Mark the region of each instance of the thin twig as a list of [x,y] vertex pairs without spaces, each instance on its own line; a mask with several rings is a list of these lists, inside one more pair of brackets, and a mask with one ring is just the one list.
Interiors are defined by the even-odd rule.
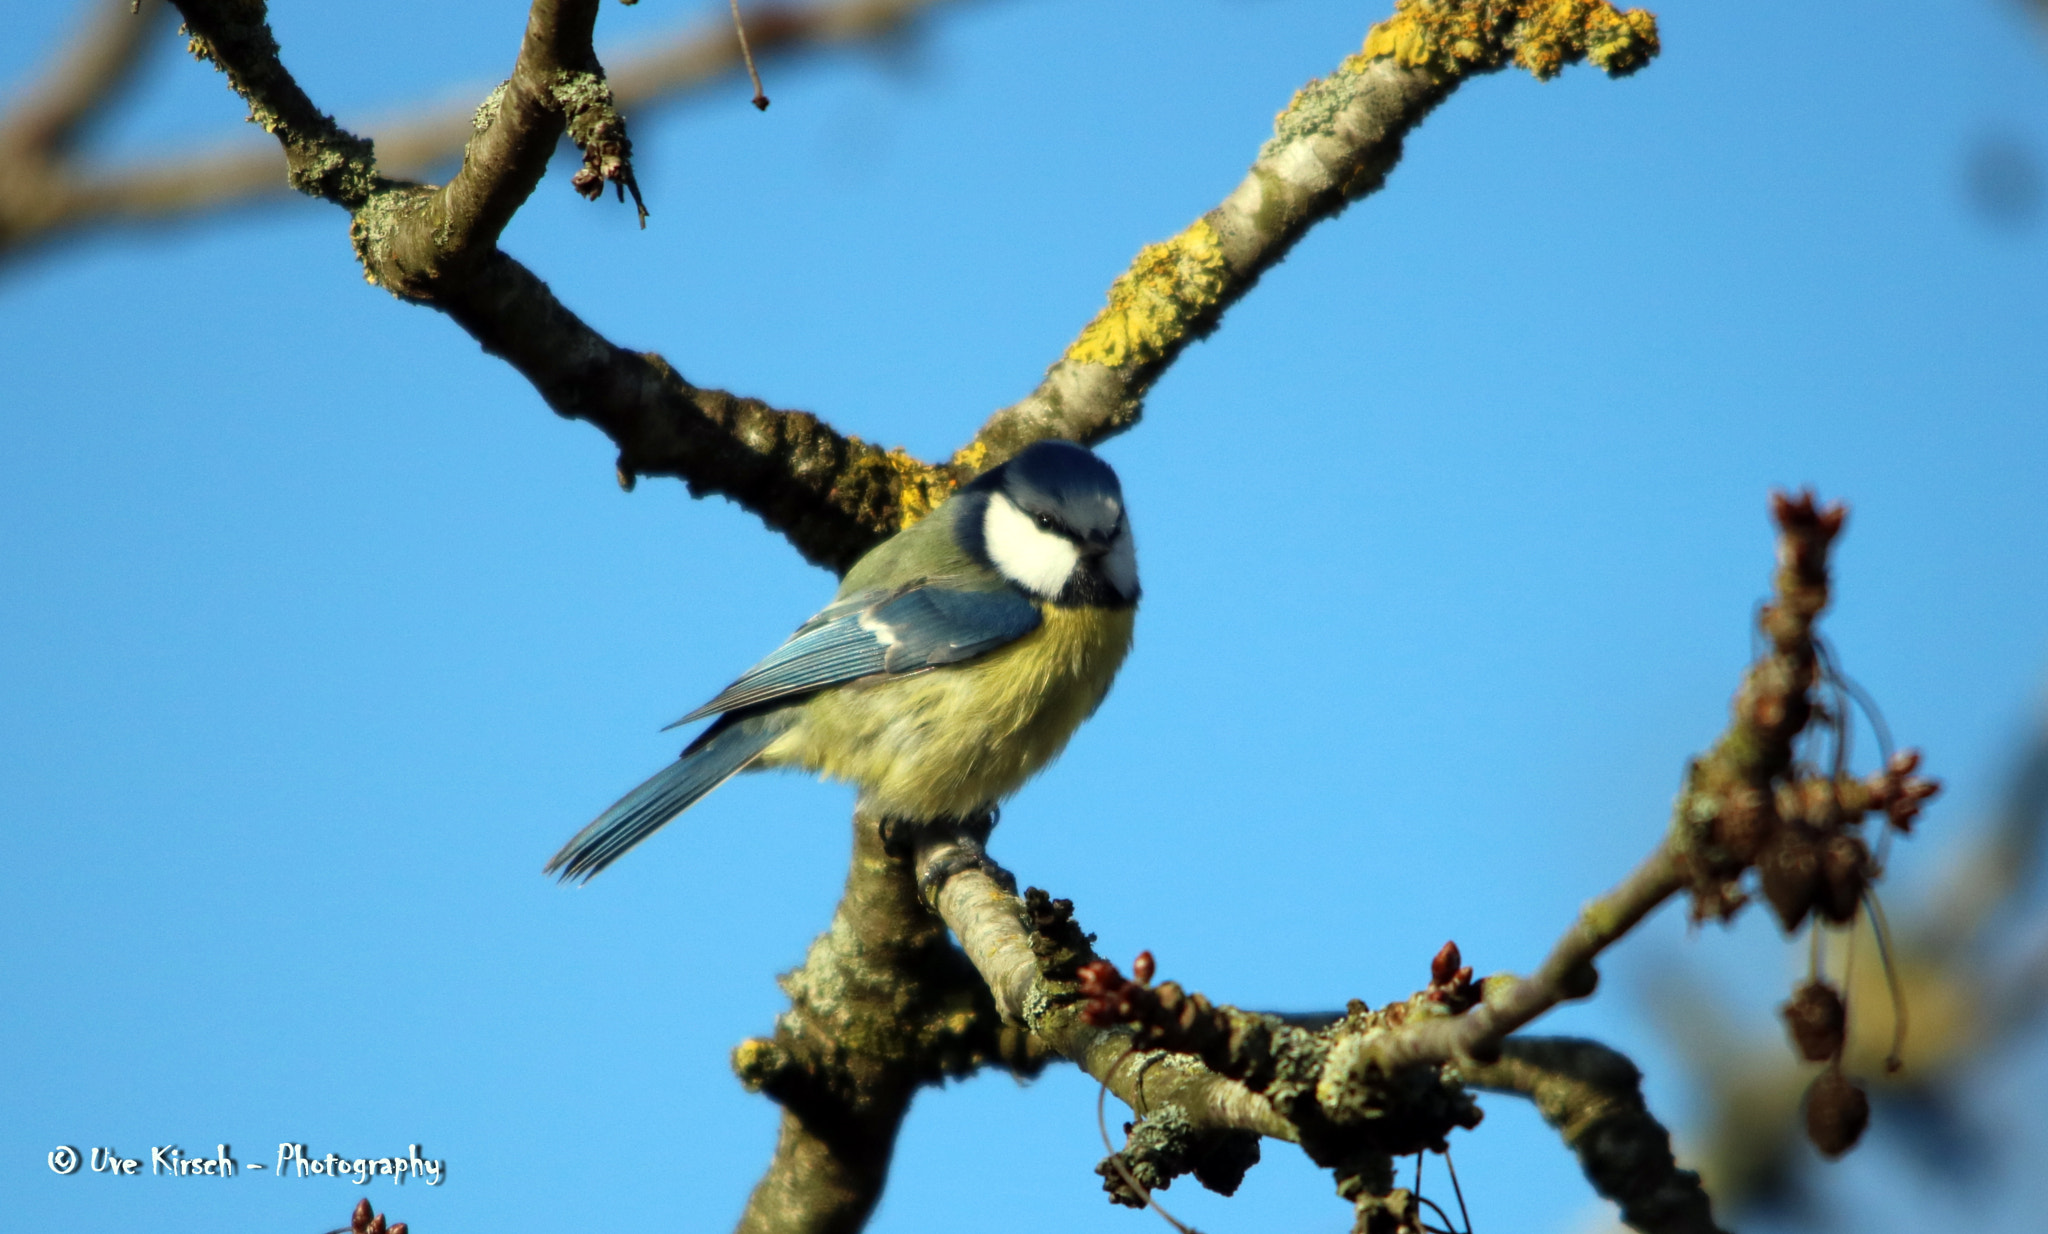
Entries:
[[[1106,1115],[1106,1100],[1110,1089],[1106,1077],[1099,1084],[1096,1106],[1096,1116],[1099,1134],[1107,1155],[1106,1160],[1134,1195],[1182,1234],[1200,1234],[1176,1218],[1157,1201],[1151,1190],[1142,1184],[1125,1164],[1120,1151],[1114,1145],[1107,1130]],[[1115,1065],[1120,1066],[1137,1052],[1133,1047]]]
[[1466,1234],[1472,1234],[1472,1225],[1455,1169],[1448,1146],[1443,1153],[1447,1168],[1453,1183],[1454,1192],[1461,1209],[1461,1222]]
[[1887,1074],[1896,1074],[1904,1068],[1903,1051],[1908,1029],[1908,1005],[1901,980],[1893,959],[1894,950],[1888,923],[1875,890],[1866,888],[1863,897],[1863,904],[1871,919],[1873,933],[1891,1000],[1894,1018],[1892,1043],[1884,1063]]
[[738,0],[730,0],[731,14],[741,54],[754,89],[753,105],[759,110],[765,111],[770,105],[770,99],[765,95],[748,40],[747,34],[740,10]]

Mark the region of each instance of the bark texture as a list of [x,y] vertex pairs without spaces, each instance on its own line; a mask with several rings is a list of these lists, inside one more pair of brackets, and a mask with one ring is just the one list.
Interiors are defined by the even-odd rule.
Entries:
[[[168,0],[89,0],[89,15],[48,73],[0,123],[0,263],[48,243],[112,228],[160,224],[291,198],[286,165],[277,147],[234,142],[116,166],[98,166],[75,157],[70,135],[117,101],[151,47],[167,45]],[[761,5],[748,10],[749,38],[757,56],[771,62],[912,33],[927,14],[958,0],[838,0],[817,5]],[[649,107],[729,80],[742,63],[729,24],[720,20],[629,54],[607,75],[619,109]],[[370,125],[381,171],[397,179],[424,180],[461,158],[472,134],[476,107],[434,105],[402,109],[397,119]]]
[[[1692,764],[1665,840],[1631,876],[1580,914],[1533,976],[1474,979],[1453,945],[1435,957],[1427,986],[1394,1003],[1305,1018],[1246,1012],[1152,980],[1147,957],[1132,981],[1094,953],[1069,904],[1036,891],[1021,898],[984,852],[987,827],[930,828],[895,843],[882,821],[856,817],[849,881],[831,925],[782,985],[791,1002],[772,1033],[734,1051],[738,1076],[784,1108],[776,1152],[741,1221],[748,1232],[858,1230],[879,1200],[901,1119],[918,1087],[995,1064],[1028,1075],[1053,1056],[1073,1060],[1137,1111],[1129,1142],[1099,1169],[1112,1200],[1140,1206],[1182,1174],[1228,1194],[1257,1160],[1261,1137],[1292,1141],[1330,1173],[1361,1234],[1422,1234],[1422,1198],[1393,1185],[1395,1157],[1444,1149],[1452,1132],[1478,1124],[1475,1085],[1533,1100],[1636,1229],[1684,1234],[1715,1231],[1708,1201],[1642,1103],[1635,1068],[1604,1046],[1510,1036],[1558,1003],[1593,993],[1596,957],[1670,897],[1689,890],[1696,915],[1726,918],[1743,907],[1750,870],[1785,925],[1851,919],[1879,872],[1857,830],[1870,814],[1903,832],[1934,787],[1904,754],[1870,778],[1848,775],[1839,733],[1832,769],[1801,761],[1798,743],[1811,725],[1845,722],[1818,695],[1839,681],[1813,626],[1828,600],[1827,556],[1844,515],[1805,498],[1777,500],[1780,567],[1760,624],[1770,647],[1744,677],[1726,735]],[[599,0],[534,0],[512,72],[471,116],[458,171],[439,187],[389,174],[372,144],[324,115],[287,71],[260,0],[177,0],[196,54],[217,65],[282,151],[291,187],[343,207],[365,276],[397,297],[441,310],[524,375],[557,413],[592,422],[617,444],[620,482],[664,474],[744,504],[812,561],[841,572],[871,545],[923,516],[963,481],[1047,436],[1093,443],[1136,424],[1151,385],[1313,227],[1382,185],[1410,131],[1466,77],[1517,64],[1543,79],[1583,59],[1619,77],[1658,52],[1654,19],[1598,0],[1403,0],[1332,73],[1297,92],[1237,188],[1175,237],[1144,248],[1030,396],[996,413],[947,463],[932,465],[841,433],[815,416],[692,385],[661,357],[611,343],[496,245],[566,135],[584,158],[570,185],[588,198],[630,195],[645,222],[620,95],[591,46]],[[45,90],[3,131],[6,147],[49,162],[132,63],[140,33],[99,31],[82,43],[68,87]],[[905,0],[841,6],[853,29],[882,28],[925,6]],[[791,20],[792,41],[826,28]],[[780,32],[772,20],[753,31],[768,46]]]
[[908,861],[892,853],[875,821],[856,817],[849,879],[830,926],[813,944],[803,965],[780,981],[791,1002],[771,1036],[744,1041],[733,1053],[734,1070],[749,1089],[767,1094],[784,1108],[772,1163],[750,1198],[739,1228],[752,1234],[859,1230],[881,1195],[900,1123],[918,1087],[996,1064],[1021,1075],[1034,1075],[1047,1059],[1046,1051],[996,1014],[989,990],[920,901]]

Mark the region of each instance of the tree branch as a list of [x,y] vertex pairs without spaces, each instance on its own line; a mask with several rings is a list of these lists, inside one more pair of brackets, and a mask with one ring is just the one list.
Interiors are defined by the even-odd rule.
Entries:
[[[1590,996],[1598,981],[1594,959],[1664,901],[1689,888],[1696,915],[1730,917],[1747,899],[1739,884],[1751,868],[1788,932],[1810,914],[1840,923],[1852,920],[1879,873],[1857,829],[1873,812],[1904,832],[1937,786],[1917,775],[1917,755],[1901,752],[1877,774],[1858,780],[1845,772],[1846,703],[1825,706],[1817,691],[1847,692],[1814,628],[1830,596],[1827,558],[1846,511],[1780,495],[1771,502],[1779,538],[1773,598],[1758,615],[1770,647],[1743,675],[1728,728],[1710,751],[1692,762],[1666,838],[1640,867],[1579,915],[1532,978],[1498,975],[1476,984],[1451,944],[1434,960],[1428,988],[1376,1011],[1354,1001],[1344,1014],[1280,1017],[1216,1005],[1169,982],[1152,988],[1149,957],[1142,957],[1133,982],[1095,955],[1064,904],[1033,891],[1021,902],[981,851],[981,836],[929,828],[918,837],[919,884],[994,994],[994,1007],[1105,1083],[1144,1118],[1168,1109],[1174,1128],[1290,1139],[1334,1173],[1364,1232],[1419,1229],[1415,1198],[1391,1186],[1390,1157],[1441,1147],[1449,1131],[1478,1121],[1459,1088],[1463,1080],[1531,1095],[1562,1130],[1595,1181],[1639,1229],[1699,1232],[1715,1229],[1696,1177],[1675,1169],[1665,1133],[1641,1106],[1634,1069],[1602,1047],[1517,1045],[1508,1035],[1563,1001]],[[1823,774],[1799,758],[1798,742],[1810,725],[1835,737],[1833,769]],[[1186,1154],[1169,1154],[1147,1187],[1163,1186],[1175,1168],[1195,1169]],[[1178,1131],[1145,1140],[1143,1150],[1188,1138]],[[1831,1084],[1844,1087],[1836,1042]]]
[[130,0],[99,0],[48,71],[26,89],[0,123],[0,254],[22,243],[63,217],[75,188],[65,160],[85,127],[107,108],[132,79],[148,37],[162,29],[169,10],[160,0],[148,0],[138,11],[130,11]]
[[1903,832],[1939,785],[1916,775],[1918,756],[1907,752],[1867,780],[1804,773],[1795,762],[1795,741],[1817,715],[1838,726],[1851,721],[1846,712],[1823,713],[1813,694],[1824,678],[1821,645],[1813,627],[1828,601],[1827,554],[1847,515],[1843,507],[1817,508],[1810,493],[1799,498],[1773,497],[1773,515],[1779,529],[1775,595],[1758,619],[1772,646],[1747,672],[1735,697],[1730,725],[1711,750],[1691,763],[1665,841],[1619,887],[1585,908],[1532,979],[1501,975],[1486,979],[1482,1004],[1463,1018],[1416,1023],[1390,1057],[1401,1064],[1496,1058],[1503,1037],[1560,1003],[1590,995],[1598,983],[1596,956],[1674,893],[1690,888],[1695,917],[1731,918],[1749,899],[1739,883],[1752,867],[1787,932],[1812,914],[1847,923],[1861,909],[1863,892],[1879,874],[1856,828],[1872,812]]
[[1649,1112],[1640,1092],[1640,1073],[1625,1056],[1597,1042],[1568,1038],[1514,1038],[1504,1043],[1502,1058],[1490,1064],[1470,1064],[1461,1069],[1466,1082],[1481,1089],[1529,1098],[1577,1156],[1594,1190],[1619,1206],[1622,1220],[1633,1229],[1668,1234],[1722,1234],[1713,1219],[1711,1203],[1696,1173],[1679,1169],[1671,1151],[1668,1132]]
[[990,989],[1001,1014],[1102,1082],[1140,1116],[1117,1168],[1103,1167],[1113,1199],[1139,1207],[1144,1200],[1118,1179],[1126,1171],[1155,1191],[1183,1172],[1228,1195],[1258,1152],[1233,1145],[1232,1137],[1258,1134],[1296,1143],[1337,1176],[1340,1193],[1355,1204],[1359,1231],[1419,1231],[1418,1200],[1392,1183],[1391,1157],[1442,1148],[1450,1129],[1475,1125],[1479,1115],[1461,1095],[1460,1082],[1530,1098],[1575,1151],[1598,1193],[1617,1202],[1631,1227],[1654,1234],[1719,1234],[1697,1175],[1677,1169],[1666,1132],[1641,1101],[1638,1072],[1622,1055],[1590,1041],[1509,1039],[1502,1060],[1453,1068],[1399,1061],[1393,1051],[1406,1025],[1451,1022],[1478,995],[1452,947],[1438,958],[1427,990],[1374,1013],[1356,1002],[1346,1012],[1285,1017],[1218,1007],[1173,985],[1125,981],[1095,955],[1065,904],[1033,891],[1022,902],[1004,888],[1008,877],[989,865],[975,838],[932,832],[919,837],[918,880]]
[[750,1090],[767,1093],[784,1107],[775,1154],[741,1218],[740,1231],[781,1234],[859,1230],[882,1192],[897,1130],[917,1087],[995,1063],[1028,1077],[1048,1060],[1044,1050],[998,1016],[987,988],[946,936],[944,926],[923,909],[905,861],[887,851],[875,822],[855,817],[853,853],[846,888],[830,926],[813,944],[802,967],[781,978],[792,1007],[778,1018],[773,1037],[745,1041],[734,1051],[733,1067]]
[[184,19],[193,54],[216,65],[249,107],[249,120],[277,138],[285,153],[288,183],[296,190],[355,210],[386,184],[377,173],[369,142],[345,130],[316,107],[281,62],[278,45],[268,25],[265,0],[173,0]]
[[999,463],[1037,439],[1056,437],[1092,444],[1135,425],[1146,393],[1189,343],[1203,337],[1312,227],[1378,189],[1401,155],[1403,138],[1465,78],[1516,63],[1543,79],[1584,58],[1616,77],[1635,71],[1659,50],[1654,18],[1642,11],[1619,12],[1603,0],[1397,0],[1397,14],[1370,32],[1361,53],[1348,57],[1331,76],[1306,85],[1276,119],[1274,132],[1239,185],[1224,201],[1172,239],[1146,247],[1110,289],[1107,302],[1028,397],[992,416],[950,465],[964,476]]
[[1086,1019],[1076,995],[1079,969],[1098,958],[1061,903],[1047,900],[1033,911],[984,866],[960,865],[963,851],[973,851],[957,836],[935,827],[919,835],[915,865],[931,906],[959,940],[961,948],[994,997],[995,1006],[1006,1021],[1020,1023],[1051,1051],[1078,1064],[1141,1115],[1170,1103],[1192,1112],[1203,1126],[1295,1140],[1295,1129],[1260,1096],[1239,1083],[1164,1052],[1134,1050],[1135,1034],[1126,1025],[1097,1026]]
[[[167,222],[288,197],[291,190],[278,151],[260,145],[188,152],[118,168],[80,168],[54,148],[36,158],[0,135],[0,261],[45,242],[109,227]],[[138,51],[170,10],[163,0],[144,0],[142,22],[129,14],[129,0],[102,0],[72,49],[0,131],[45,129],[52,100],[60,111],[83,99],[96,111],[132,73]],[[752,43],[762,57],[795,55],[872,41],[908,30],[925,12],[953,0],[841,0],[837,3],[757,7],[747,16]],[[608,76],[618,109],[635,110],[725,78],[740,62],[728,25],[711,23],[624,59]],[[474,134],[474,107],[439,107],[426,116],[371,127],[381,170],[395,179],[424,179],[461,155]]]
[[947,465],[929,466],[900,451],[882,451],[811,417],[691,386],[657,356],[617,348],[556,301],[540,280],[494,248],[495,236],[545,168],[545,151],[564,122],[586,156],[576,187],[592,195],[607,180],[634,188],[624,124],[588,43],[596,0],[536,0],[514,77],[480,108],[461,172],[441,191],[383,178],[364,143],[313,109],[279,62],[258,1],[180,0],[202,51],[221,64],[258,119],[285,144],[296,187],[349,207],[356,249],[369,278],[402,297],[440,307],[527,377],[558,414],[592,421],[617,443],[622,484],[646,474],[678,475],[696,495],[714,491],[747,505],[815,563],[841,572],[873,544],[923,516],[964,480],[1045,435],[1093,441],[1135,423],[1144,389],[1310,227],[1381,184],[1406,132],[1465,75],[1519,62],[1542,78],[1585,58],[1618,75],[1635,69],[1657,50],[1654,22],[1642,12],[1619,13],[1603,0],[1397,0],[1396,15],[1372,30],[1361,53],[1296,96],[1240,188],[1180,237],[1148,249],[1111,290],[1110,301],[1028,400],[995,416]]
[[1506,974],[1489,977],[1483,984],[1482,1002],[1463,1018],[1417,1024],[1388,1056],[1395,1065],[1449,1061],[1455,1058],[1489,1061],[1498,1057],[1504,1037],[1560,1003],[1591,996],[1599,980],[1592,960],[1685,885],[1669,844],[1661,845],[1616,888],[1588,905],[1554,947],[1534,977],[1525,979]]
[[629,351],[606,340],[556,299],[540,279],[494,247],[497,231],[539,178],[554,140],[565,127],[582,146],[592,175],[630,184],[629,146],[588,42],[598,0],[536,0],[513,79],[479,113],[463,168],[445,190],[389,179],[377,169],[371,146],[317,111],[285,70],[257,0],[178,0],[199,51],[220,66],[261,123],[285,145],[298,190],[342,204],[352,212],[351,238],[369,279],[404,299],[440,308],[529,379],[557,413],[594,422],[618,443],[620,480],[629,487],[640,474],[677,475],[697,496],[716,492],[746,505],[814,562],[841,571],[873,543],[942,500],[952,483],[898,451],[887,451],[838,433],[815,417],[689,384],[656,355]]
[[158,0],[131,10],[131,0],[96,0],[89,15],[45,73],[24,92],[0,127],[0,150],[9,164],[22,157],[46,162],[65,154],[75,143],[83,128],[108,106],[131,79],[146,39],[160,29],[169,10]]

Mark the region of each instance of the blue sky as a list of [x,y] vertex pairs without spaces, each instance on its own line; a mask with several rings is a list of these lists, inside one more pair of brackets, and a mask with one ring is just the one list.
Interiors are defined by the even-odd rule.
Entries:
[[[2048,668],[2048,218],[1989,218],[1969,194],[1971,153],[1999,143],[2048,159],[2048,44],[2012,4],[1666,4],[1663,58],[1632,80],[1504,74],[1468,84],[1422,126],[1384,192],[1318,229],[1157,386],[1144,424],[1103,451],[1125,477],[1147,585],[1136,650],[1103,712],[1007,810],[994,852],[1024,880],[1070,898],[1111,957],[1152,949],[1164,976],[1248,1007],[1323,1007],[1404,997],[1447,937],[1482,971],[1530,968],[1577,908],[1654,845],[1685,759],[1720,730],[1771,564],[1766,493],[1807,483],[1853,504],[1828,634],[1949,789],[1898,863],[1893,894],[1909,904],[1985,810]],[[281,1139],[359,1157],[424,1145],[450,1181],[370,1192],[417,1231],[726,1227],[772,1145],[775,1109],[731,1079],[728,1049],[772,1027],[781,972],[827,921],[846,860],[848,790],[784,776],[738,780],[580,892],[538,873],[559,842],[677,747],[657,730],[766,651],[833,587],[745,512],[660,481],[620,494],[601,435],[563,420],[445,319],[364,285],[337,209],[303,201],[155,233],[102,237],[0,270],[0,822],[15,858],[1,876],[1,1184],[23,1226],[70,1230],[331,1229],[362,1192],[326,1181],[58,1178],[43,1163],[56,1144],[270,1156]],[[615,342],[662,352],[689,379],[817,411],[843,429],[937,459],[1036,382],[1140,245],[1174,233],[1233,186],[1293,90],[1352,51],[1382,8],[1300,0],[1009,0],[963,6],[908,43],[770,68],[766,115],[730,88],[632,121],[651,224],[575,197],[560,160],[504,243]],[[1099,1196],[1092,1086],[1067,1069],[1025,1087],[993,1074],[919,1098],[874,1230],[1155,1227]],[[525,10],[509,1],[334,5],[273,4],[285,56],[318,103],[354,125],[420,98],[476,98],[510,66]],[[2037,1032],[1979,1094],[2007,1127],[1990,1175],[1958,1193],[1912,1172],[1880,1133],[1831,1177],[1858,1229],[1999,1222],[2042,1205],[2048,1046]],[[1654,1105],[1680,1125],[1700,1104],[1627,980],[1680,951],[1732,982],[1731,1013],[1765,1034],[1791,962],[1762,917],[1689,937],[1672,909],[1616,955],[1609,989],[1543,1026],[1604,1037],[1644,1063]],[[1572,1230],[1599,1210],[1571,1159],[1525,1106],[1489,1098],[1487,1123],[1455,1148],[1479,1229]],[[237,102],[210,69],[166,53],[99,146],[115,156],[248,136]],[[1181,1183],[1167,1198],[1206,1230],[1346,1228],[1327,1178],[1280,1145],[1228,1203]],[[604,11],[600,48],[623,48],[723,8],[646,2]],[[59,6],[11,7],[0,70],[15,80],[64,24]]]

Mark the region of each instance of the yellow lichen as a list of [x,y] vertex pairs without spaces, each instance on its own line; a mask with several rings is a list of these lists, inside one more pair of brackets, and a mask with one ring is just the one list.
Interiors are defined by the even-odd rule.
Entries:
[[885,452],[879,461],[898,476],[898,529],[905,529],[921,520],[951,496],[957,482],[943,469],[929,466],[899,446]]
[[1114,281],[1108,293],[1108,304],[1084,329],[1065,354],[1067,362],[1115,367],[1144,364],[1158,359],[1184,338],[1202,313],[1217,302],[1225,289],[1227,268],[1218,233],[1203,218],[1172,239],[1143,248],[1127,272]]
[[978,474],[986,468],[989,452],[988,444],[978,438],[959,450],[950,461],[950,465],[956,475],[971,477]]
[[770,1069],[779,1051],[773,1041],[760,1038],[753,1038],[741,1042],[732,1052],[731,1063],[735,1072],[744,1079],[753,1078],[756,1084],[760,1074]]
[[1366,58],[1392,57],[1397,63],[1450,77],[1499,68],[1510,59],[1541,80],[1555,76],[1565,65],[1585,59],[1613,76],[1623,76],[1645,65],[1660,49],[1655,17],[1644,10],[1619,11],[1607,0],[1396,0],[1395,16],[1371,28],[1362,50]]

